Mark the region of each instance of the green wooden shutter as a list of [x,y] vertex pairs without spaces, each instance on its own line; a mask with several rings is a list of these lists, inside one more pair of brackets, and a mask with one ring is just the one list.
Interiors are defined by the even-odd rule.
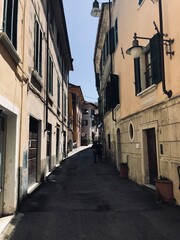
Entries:
[[112,109],[116,107],[116,105],[118,105],[120,103],[119,98],[119,76],[114,74],[111,74],[111,84],[110,88],[111,92],[111,103],[110,101],[111,107]]
[[135,81],[135,93],[136,95],[141,92],[141,83],[140,68],[140,58],[135,58],[134,61],[134,67]]
[[114,32],[114,27],[112,27],[109,32],[109,36],[110,46],[110,54],[114,53],[115,51],[115,35],[114,37],[115,30]]
[[97,73],[95,75],[96,83],[96,87],[99,91],[100,85],[100,80],[99,73]]
[[155,84],[156,84],[162,81],[161,70],[161,64],[160,47],[160,35],[158,32],[157,34],[153,36],[150,40],[150,46],[151,60],[152,76],[152,83]]

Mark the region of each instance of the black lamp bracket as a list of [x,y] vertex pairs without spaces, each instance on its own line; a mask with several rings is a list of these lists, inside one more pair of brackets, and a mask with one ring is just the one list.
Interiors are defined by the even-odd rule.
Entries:
[[[172,59],[172,55],[173,57],[175,52],[173,51],[172,50],[172,44],[174,43],[174,39],[168,38],[170,39],[164,39],[164,37],[168,37],[168,34],[163,34],[162,40],[164,45],[165,45],[165,49],[166,55],[170,55],[170,59]],[[133,35],[134,40],[140,39],[149,40],[152,38],[137,36],[137,33],[134,33],[134,37]],[[160,33],[157,27],[155,22],[153,22],[155,26],[155,30],[156,29],[158,33]]]
[[172,55],[173,57],[175,52],[173,51],[172,50],[172,44],[174,43],[174,39],[163,39],[163,43],[164,41],[166,55],[170,55],[170,59],[172,59]]
[[[165,46],[166,55],[170,55],[170,59],[172,59],[172,55],[173,56],[175,52],[173,51],[172,50],[172,46],[170,46],[174,43],[174,39],[169,38],[169,39],[164,39],[165,36],[167,38],[168,36],[167,32],[166,34],[162,33],[162,40]],[[153,21],[154,27],[155,25],[155,29],[159,34],[160,32],[155,22],[156,21]]]
[[152,38],[145,37],[141,37],[137,36],[137,33],[134,33],[134,37],[133,35],[134,40],[141,39],[150,40]]

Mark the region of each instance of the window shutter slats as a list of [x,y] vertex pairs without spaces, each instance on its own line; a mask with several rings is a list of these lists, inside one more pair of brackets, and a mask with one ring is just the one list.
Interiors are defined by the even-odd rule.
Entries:
[[110,88],[111,92],[111,96],[110,97],[111,101],[110,105],[112,109],[116,107],[116,105],[117,105],[120,103],[119,98],[119,76],[114,74],[111,74],[111,84]]
[[134,67],[135,81],[135,93],[136,95],[141,92],[141,83],[140,68],[140,58],[135,58],[134,61]]
[[161,70],[161,65],[160,48],[160,35],[158,32],[157,34],[153,36],[150,40],[150,48],[151,58],[152,74],[152,83],[155,84],[156,84],[162,81]]
[[114,53],[115,51],[115,38],[114,33],[115,35],[114,27],[112,27],[109,32],[109,36],[110,46],[110,54]]

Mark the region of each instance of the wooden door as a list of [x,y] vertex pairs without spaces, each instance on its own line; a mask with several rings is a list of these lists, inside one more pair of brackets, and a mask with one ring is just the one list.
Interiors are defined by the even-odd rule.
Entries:
[[157,161],[156,142],[155,133],[155,128],[150,128],[152,129],[147,129],[146,131],[147,135],[147,139],[148,155],[149,171],[149,182],[150,184],[154,184],[154,179],[157,178],[158,174]]

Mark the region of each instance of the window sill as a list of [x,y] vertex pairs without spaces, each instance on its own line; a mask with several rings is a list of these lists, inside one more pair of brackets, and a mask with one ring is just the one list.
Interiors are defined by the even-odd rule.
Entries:
[[57,107],[57,115],[60,116],[60,107]]
[[31,75],[31,82],[33,85],[33,86],[37,88],[40,93],[43,87],[42,78],[36,70],[32,70]]
[[154,84],[149,87],[145,89],[138,94],[137,93],[138,98],[139,96],[142,97],[143,97],[148,94],[152,92],[157,88],[157,84]]
[[0,35],[0,42],[2,42],[2,43],[6,49],[7,51],[11,56],[17,65],[20,63],[20,58],[17,52],[12,43],[5,32],[1,32]]
[[48,92],[48,101],[52,107],[53,104],[53,97],[50,92],[49,94]]
[[143,1],[139,4],[138,2],[138,9],[140,9],[143,4],[145,0],[141,0]]

